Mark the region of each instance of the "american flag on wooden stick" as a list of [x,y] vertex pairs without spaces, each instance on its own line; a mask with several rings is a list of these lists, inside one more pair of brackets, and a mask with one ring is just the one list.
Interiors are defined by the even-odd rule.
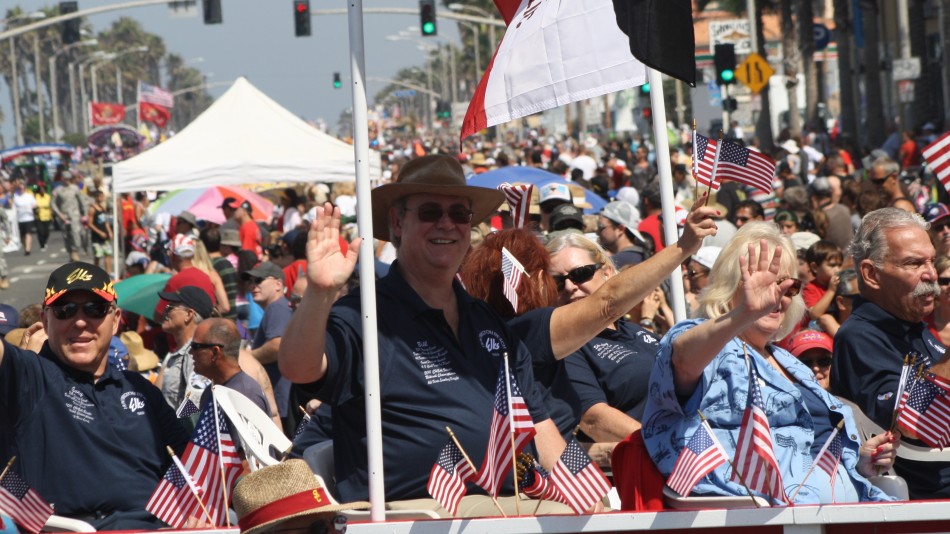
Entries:
[[719,181],[713,179],[712,173],[716,156],[717,142],[707,137],[697,133],[693,130],[693,176],[697,183],[702,185],[714,191],[718,191],[720,187]]
[[42,531],[48,519],[53,513],[52,507],[15,472],[8,468],[0,482],[0,510],[4,511],[25,531],[35,533]]
[[768,194],[772,192],[772,186],[775,174],[776,163],[770,157],[728,141],[722,140],[718,155],[718,163],[716,167],[715,179],[720,182],[724,180],[731,180],[739,182],[760,190]]
[[592,462],[590,458],[575,439],[572,437],[551,474],[551,479],[555,486],[562,501],[567,504],[578,514],[582,513],[589,509],[609,492],[611,485],[597,465]]
[[728,461],[727,455],[706,420],[704,419],[699,427],[693,434],[680,454],[667,482],[668,486],[682,496],[688,496],[698,482],[710,472]]
[[507,182],[505,182],[496,187],[505,194],[506,200],[509,206],[512,222],[514,228],[522,228],[526,226],[528,219],[532,193],[533,185],[529,184],[519,184],[513,185]]
[[785,493],[780,470],[774,452],[770,426],[765,410],[764,402],[758,384],[758,376],[751,361],[749,365],[750,372],[747,405],[742,421],[736,447],[734,462],[735,469],[730,480],[746,485],[750,490],[760,492],[769,496],[777,502],[789,502]]
[[526,274],[524,267],[518,261],[504,246],[502,249],[501,268],[503,276],[503,293],[510,302],[516,315],[518,311],[518,299],[517,290],[521,282],[522,277]]
[[905,390],[906,400],[902,402],[899,408],[898,422],[906,428],[915,432],[919,438],[929,446],[942,448],[950,442],[950,396],[945,388],[929,376],[910,376],[910,382]]
[[923,156],[931,170],[948,191],[950,191],[950,132],[943,135],[934,142],[925,147],[922,152]]
[[441,451],[436,462],[431,469],[427,489],[430,495],[446,510],[454,516],[457,512],[459,502],[467,492],[466,483],[477,475],[474,469],[459,449],[451,437]]

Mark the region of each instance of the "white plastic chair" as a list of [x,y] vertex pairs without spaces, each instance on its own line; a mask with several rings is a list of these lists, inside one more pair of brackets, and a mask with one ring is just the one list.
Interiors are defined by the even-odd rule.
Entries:
[[244,450],[251,471],[255,471],[263,467],[279,463],[291,449],[292,443],[274,423],[270,416],[265,413],[247,397],[240,393],[224,386],[211,386],[217,402],[231,423]]
[[96,529],[90,524],[84,521],[56,515],[51,515],[42,530],[44,532],[82,532],[80,533],[96,532]]

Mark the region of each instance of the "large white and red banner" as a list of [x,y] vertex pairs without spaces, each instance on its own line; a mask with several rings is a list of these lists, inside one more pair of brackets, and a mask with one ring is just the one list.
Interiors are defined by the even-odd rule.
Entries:
[[646,84],[646,67],[631,54],[629,37],[619,28],[612,0],[495,0],[496,5],[508,24],[507,30],[472,99],[460,132],[463,139],[484,128],[574,102]]

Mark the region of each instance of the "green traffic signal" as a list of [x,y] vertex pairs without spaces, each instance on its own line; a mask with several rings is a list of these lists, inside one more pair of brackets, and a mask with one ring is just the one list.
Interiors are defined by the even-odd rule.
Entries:
[[422,25],[422,29],[423,35],[431,35],[435,33],[435,24],[431,22],[427,22]]
[[722,80],[726,82],[730,82],[734,80],[735,74],[733,70],[729,69],[726,69],[721,72],[721,76]]
[[640,86],[642,95],[643,94],[649,94],[651,90],[650,83],[646,83]]

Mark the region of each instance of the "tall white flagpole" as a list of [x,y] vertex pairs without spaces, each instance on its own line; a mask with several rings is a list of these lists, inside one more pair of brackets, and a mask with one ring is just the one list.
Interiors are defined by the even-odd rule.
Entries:
[[[675,243],[679,237],[675,213],[674,196],[669,144],[667,133],[667,122],[662,79],[662,74],[657,70],[647,67],[648,81],[650,85],[650,91],[656,152],[656,161],[658,166],[663,222],[664,239],[667,244]],[[676,268],[670,276],[671,290],[670,300],[672,305],[675,320],[679,322],[687,318],[685,296],[681,271]]]
[[[358,202],[358,225],[360,235],[363,239],[360,249],[359,269],[361,284],[361,298],[363,345],[366,423],[367,427],[367,454],[369,497],[371,503],[370,516],[372,521],[385,521],[385,494],[383,464],[380,393],[374,261],[372,206],[370,201]],[[351,70],[351,85],[353,100],[353,132],[356,173],[357,197],[366,200],[371,199],[371,188],[369,178],[369,149],[367,100],[366,96],[362,0],[351,0],[348,5],[349,38]]]

